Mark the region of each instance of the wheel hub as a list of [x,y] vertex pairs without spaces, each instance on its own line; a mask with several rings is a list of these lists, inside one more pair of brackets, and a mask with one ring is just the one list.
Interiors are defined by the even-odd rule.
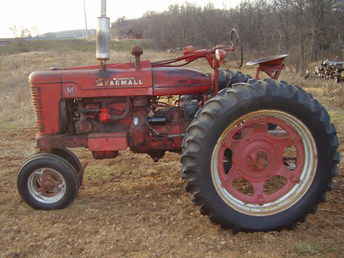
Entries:
[[252,171],[258,172],[258,173],[263,171],[269,166],[268,155],[266,152],[262,151],[257,151],[259,152],[255,152],[248,155],[247,161]]
[[49,171],[44,171],[42,175],[37,178],[37,190],[42,194],[49,197],[55,195],[59,190],[60,186],[62,182],[59,178],[54,177],[54,175],[50,174]]
[[246,141],[242,141],[238,146],[233,146],[232,148],[234,152],[233,157],[233,163],[237,165],[238,169],[240,167],[239,172],[241,176],[245,179],[249,181],[265,181],[272,175],[272,171],[278,166],[278,163],[275,156],[273,144],[267,139],[265,139],[262,134],[250,137],[250,142]]
[[64,196],[66,189],[66,183],[62,175],[57,171],[53,169],[49,168],[42,168],[33,172],[30,176],[28,180],[28,189],[33,197],[41,202],[48,203],[53,203],[59,200]]

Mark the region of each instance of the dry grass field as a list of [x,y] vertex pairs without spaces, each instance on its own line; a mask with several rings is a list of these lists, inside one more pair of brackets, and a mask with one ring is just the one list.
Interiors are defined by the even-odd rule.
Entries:
[[[233,234],[210,223],[207,217],[202,216],[186,194],[179,174],[180,170],[179,155],[168,153],[159,163],[155,163],[146,155],[133,154],[126,151],[114,160],[94,161],[86,150],[76,150],[82,162],[89,162],[83,186],[78,197],[71,206],[63,210],[49,212],[33,210],[20,200],[16,187],[16,173],[22,161],[30,154],[34,152],[34,131],[27,77],[31,71],[43,69],[53,66],[87,65],[95,63],[94,53],[75,51],[60,52],[56,51],[30,52],[0,56],[0,183],[0,257],[161,257],[328,257],[344,257],[344,172],[336,179],[333,191],[328,194],[328,201],[320,206],[316,214],[309,216],[305,223],[298,225],[295,229],[266,233],[243,233]],[[282,79],[298,84],[316,96],[328,108],[339,133],[340,139],[344,141],[344,99],[343,86],[326,82],[306,81],[286,70]],[[129,52],[112,52],[112,62],[120,62],[129,60]],[[144,57],[151,59],[166,58],[167,54],[145,50]],[[202,62],[197,67],[205,70]],[[253,69],[246,72],[254,73]]]

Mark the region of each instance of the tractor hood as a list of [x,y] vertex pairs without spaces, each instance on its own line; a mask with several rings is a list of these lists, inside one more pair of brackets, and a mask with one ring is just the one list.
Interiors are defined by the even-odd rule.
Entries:
[[41,71],[39,72],[32,72],[29,77],[29,83],[33,85],[41,85],[58,83],[58,84],[63,82],[61,72],[59,71]]
[[63,89],[63,94],[64,98],[87,97],[133,96],[154,96],[173,95],[196,94],[207,92],[211,86],[211,78],[207,75],[190,69],[153,67],[149,61],[143,61],[138,69],[132,63],[115,65],[107,65],[105,70],[101,70],[101,66],[76,67],[60,69],[56,69],[51,71],[35,72],[30,75],[30,84],[38,86],[48,86],[53,84],[56,86],[61,85]]

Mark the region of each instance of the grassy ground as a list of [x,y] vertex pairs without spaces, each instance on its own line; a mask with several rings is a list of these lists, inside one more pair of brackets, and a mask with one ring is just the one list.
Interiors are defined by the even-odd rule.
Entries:
[[[16,173],[21,163],[34,149],[33,113],[31,111],[30,98],[26,79],[29,72],[52,66],[63,66],[95,63],[93,52],[67,51],[69,52],[37,51],[0,57],[0,144],[1,148],[0,159],[0,257],[238,257],[341,257],[344,252],[344,180],[343,175],[335,179],[335,188],[328,196],[328,202],[321,205],[317,213],[308,217],[307,221],[293,230],[265,233],[240,233],[235,235],[211,224],[207,218],[200,215],[197,208],[193,206],[188,196],[183,189],[183,183],[179,175],[180,169],[179,156],[170,153],[158,163],[154,163],[148,156],[135,154],[125,151],[115,160],[94,161],[86,150],[76,150],[83,162],[90,162],[86,172],[84,184],[76,201],[67,209],[47,212],[33,210],[21,201],[16,191]],[[285,72],[282,79],[299,84],[319,98],[321,102],[327,106],[342,140],[344,135],[344,111],[339,103],[334,101],[333,87],[340,87],[323,82],[305,81],[291,73]],[[129,60],[128,52],[113,52],[112,57],[114,63]],[[146,51],[145,57],[155,60],[167,54]],[[197,67],[204,69],[201,62]],[[254,70],[246,70],[252,74]]]

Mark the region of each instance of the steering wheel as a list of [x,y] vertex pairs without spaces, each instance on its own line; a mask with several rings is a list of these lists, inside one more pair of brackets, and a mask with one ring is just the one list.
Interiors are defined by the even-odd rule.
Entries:
[[235,48],[236,47],[239,45],[240,45],[240,37],[238,32],[237,29],[233,28],[230,33],[230,35],[231,47]]
[[240,64],[239,68],[242,68],[244,62],[243,45],[242,47],[240,36],[237,29],[233,28],[230,33],[230,35],[231,47],[235,49],[240,49]]

